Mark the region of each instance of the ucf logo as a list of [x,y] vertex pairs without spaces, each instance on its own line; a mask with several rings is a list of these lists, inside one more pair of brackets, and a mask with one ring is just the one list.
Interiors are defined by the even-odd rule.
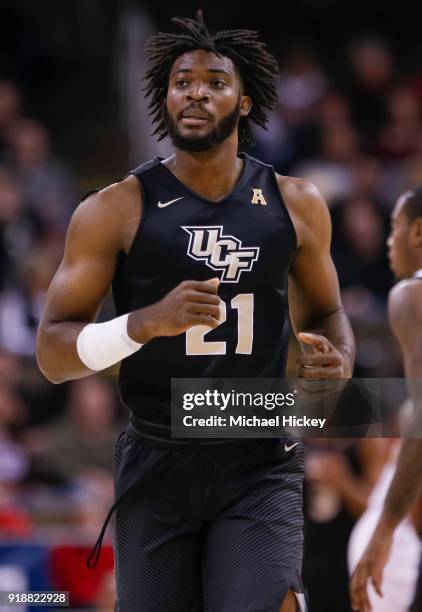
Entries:
[[238,282],[241,273],[245,271],[251,271],[253,264],[258,258],[260,247],[242,247],[241,241],[233,236],[229,235],[223,235],[223,226],[181,226],[190,236],[187,254],[193,259],[199,261],[204,261],[207,266],[216,271],[222,271],[221,282],[229,282],[234,283]]

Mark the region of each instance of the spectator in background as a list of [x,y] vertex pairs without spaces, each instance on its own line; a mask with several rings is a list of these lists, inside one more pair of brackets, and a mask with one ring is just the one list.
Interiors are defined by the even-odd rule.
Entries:
[[401,193],[407,190],[415,188],[422,184],[422,142],[420,142],[416,153],[403,159],[400,163],[396,163],[390,166],[384,175],[381,187],[384,198],[388,202],[390,212]]
[[354,167],[353,191],[354,195],[369,199],[375,201],[381,209],[385,209],[389,203],[383,196],[381,186],[384,179],[384,169],[378,158],[367,155],[362,155],[357,161]]
[[354,190],[354,175],[355,167],[361,157],[358,134],[349,122],[337,122],[321,124],[320,146],[321,152],[317,157],[306,160],[293,169],[293,174],[306,179],[316,184],[330,207],[335,199],[348,197]]
[[377,140],[379,130],[387,123],[386,97],[394,81],[395,71],[394,61],[391,51],[385,42],[375,37],[369,37],[356,40],[349,46],[348,53],[351,74],[349,75],[344,89],[351,103],[353,121],[357,128],[361,132],[365,142],[370,146]]
[[281,70],[277,89],[279,102],[278,107],[269,114],[267,129],[254,128],[256,143],[251,152],[255,156],[274,166],[276,171],[289,172],[289,165],[297,161],[317,154],[318,138],[318,126],[317,121],[318,105],[327,92],[328,84],[327,79],[318,63],[315,53],[306,45],[299,45],[291,48],[279,63],[284,66]]
[[347,313],[355,322],[375,320],[384,314],[387,296],[392,283],[392,278],[388,263],[385,245],[388,232],[388,221],[381,208],[371,199],[359,196],[354,196],[337,205],[332,212],[334,228],[332,246],[333,258],[338,271],[344,306]]
[[10,149],[7,160],[8,165],[13,172],[21,187],[24,207],[33,212],[41,221],[42,232],[45,237],[62,239],[70,217],[76,202],[75,186],[72,177],[64,164],[52,156],[50,149],[50,138],[45,126],[36,121],[28,119],[22,119],[12,124],[8,132],[8,138]]
[[0,346],[0,386],[11,386],[16,389],[20,381],[21,375],[21,365],[19,360],[17,356],[7,351]]
[[421,111],[418,100],[411,88],[402,85],[392,89],[387,98],[387,102],[389,121],[380,131],[378,141],[373,144],[372,148],[375,154],[382,164],[383,169],[377,191],[382,200],[390,211],[400,194],[407,190],[422,184],[422,126]]
[[[322,140],[322,148],[328,149],[328,155],[333,158],[344,162],[348,168],[347,187],[346,192],[379,199],[378,191],[380,182],[382,178],[382,168],[377,158],[361,152],[360,134],[353,128],[350,103],[341,93],[333,90],[321,102],[318,112],[318,118],[321,134],[331,134],[331,144],[329,137],[328,148]],[[349,138],[345,138],[344,134],[349,134]]]
[[104,377],[92,376],[72,382],[69,398],[65,417],[57,422],[33,432],[38,438],[38,453],[37,461],[38,467],[49,471],[53,471],[67,481],[73,481],[93,478],[112,482],[111,475],[111,459],[117,434],[116,429],[117,403],[115,394],[110,384]]
[[28,257],[31,246],[39,230],[36,218],[23,208],[20,188],[18,182],[6,168],[0,166],[0,291],[6,287],[16,282],[17,266]]
[[280,72],[278,95],[281,112],[288,126],[302,125],[314,120],[318,104],[327,92],[328,82],[319,64],[315,54],[308,46],[303,45],[293,47],[287,52],[283,67]]
[[25,419],[25,426],[23,430],[19,429],[19,437],[22,444],[26,446],[25,437],[29,429],[57,418],[63,413],[67,400],[68,385],[52,385],[38,372],[33,357],[27,360],[4,349],[0,344],[0,387],[11,387],[19,396],[27,408]]
[[66,414],[54,422],[33,428],[25,434],[25,445],[32,459],[31,483],[25,501],[37,522],[46,523],[49,531],[63,535],[63,525],[67,530],[68,535],[72,529],[74,544],[80,542],[87,546],[97,534],[107,509],[113,502],[112,456],[118,429],[116,424],[117,404],[115,393],[108,380],[103,377],[95,376],[71,382]]
[[[392,335],[385,329],[386,321],[387,295],[393,281],[388,263],[385,245],[386,237],[388,233],[388,217],[384,208],[376,200],[365,196],[357,195],[336,203],[332,208],[333,227],[332,256],[338,271],[344,307],[353,324],[357,340],[357,348],[354,375],[365,377],[402,376],[402,368]],[[365,177],[360,187],[371,187],[371,180],[367,181]]]
[[18,89],[12,82],[4,80],[0,80],[0,164],[4,159],[8,148],[7,135],[7,131],[14,122],[20,117],[22,104],[21,96]]
[[403,176],[402,182],[406,182],[407,188],[412,189],[422,184],[422,142],[418,153],[407,160],[402,164],[401,168]]
[[328,80],[318,62],[316,55],[308,45],[298,45],[291,48],[287,53],[285,61],[280,63],[285,66],[281,68],[278,90],[278,96],[281,115],[286,125],[294,148],[293,152],[294,158],[298,160],[315,155],[317,146],[318,132],[316,122],[316,115],[319,103],[328,91]]
[[317,120],[322,127],[336,125],[349,125],[352,123],[350,103],[346,97],[336,90],[330,90],[321,100],[317,110]]
[[[114,570],[113,551],[109,541],[105,547],[95,570],[87,569],[86,562],[93,540],[97,535],[108,508],[113,503],[113,485],[111,460],[116,436],[116,398],[113,388],[104,377],[93,376],[75,381],[71,385],[66,417],[59,422],[34,433],[38,436],[38,450],[35,464],[40,478],[44,474],[58,478],[56,511],[55,516],[57,521],[66,524],[67,534],[72,533],[73,538],[68,537],[51,552],[51,570],[55,588],[59,590],[69,590],[73,605],[77,607],[100,605],[108,606],[114,595],[106,578]],[[54,509],[54,500],[40,498],[36,508],[40,516],[45,514],[41,505],[53,501],[50,508]],[[101,612],[106,612],[107,607],[100,607]]]
[[287,169],[292,160],[294,152],[290,135],[281,115],[279,108],[268,113],[268,118],[267,129],[260,128],[259,126],[253,126],[253,132],[255,137],[256,143],[251,149],[250,154],[268,164],[273,165],[276,171],[282,173]]
[[26,254],[20,262],[16,284],[5,289],[0,294],[0,345],[12,353],[28,357],[35,357],[35,340],[37,327],[41,316],[47,289],[52,278],[59,264],[62,253],[62,245],[55,243],[42,244]]
[[414,154],[420,149],[422,137],[422,125],[421,110],[417,99],[409,87],[400,86],[393,89],[388,95],[386,101],[388,116],[388,122],[386,126],[381,129],[378,142],[377,153],[381,158],[391,161],[401,160]]
[[[27,407],[18,393],[13,365],[13,361],[8,361],[2,354],[0,377],[0,454],[1,458],[0,465],[0,537],[25,538],[29,536],[32,530],[32,522],[29,515],[20,502],[19,497],[21,486],[29,470],[29,457],[24,447],[19,441],[19,433],[26,424],[28,415]],[[11,375],[11,380],[7,379],[7,374]]]
[[[0,436],[4,436],[4,439],[12,439],[27,423],[28,417],[27,412],[27,408],[24,403],[18,392],[17,386],[11,384],[6,381],[0,381]],[[0,453],[2,456],[1,469],[7,470],[6,462],[4,460],[4,456]]]

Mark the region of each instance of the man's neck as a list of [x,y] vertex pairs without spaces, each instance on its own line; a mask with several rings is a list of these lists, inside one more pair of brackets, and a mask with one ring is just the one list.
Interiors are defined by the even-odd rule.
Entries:
[[411,277],[418,277],[418,278],[422,277],[422,256],[421,258],[416,260],[414,264],[412,272]]
[[217,201],[223,199],[235,186],[243,170],[243,161],[237,157],[237,139],[234,143],[226,141],[221,145],[200,153],[177,150],[173,156],[164,162],[170,171],[185,185],[195,192],[208,199]]

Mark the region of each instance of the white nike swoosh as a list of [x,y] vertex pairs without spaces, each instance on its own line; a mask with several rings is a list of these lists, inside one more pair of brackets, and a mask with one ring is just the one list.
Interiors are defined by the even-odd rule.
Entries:
[[168,206],[173,203],[181,199],[183,199],[183,195],[182,197],[177,198],[167,202],[163,203],[162,204],[160,200],[157,205],[158,205],[159,208],[163,208]]
[[285,444],[284,447],[285,452],[289,452],[300,443],[297,442],[290,445]]

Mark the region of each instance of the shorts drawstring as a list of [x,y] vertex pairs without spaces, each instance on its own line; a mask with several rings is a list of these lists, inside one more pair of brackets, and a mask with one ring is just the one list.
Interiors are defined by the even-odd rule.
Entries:
[[[162,466],[165,466],[167,458],[166,456],[162,456],[160,460],[148,474],[141,474],[139,478],[123,493],[119,496],[111,507],[104,522],[97,540],[87,559],[86,564],[88,568],[93,569],[97,564],[100,557],[103,539],[108,525],[114,512],[121,503],[128,495],[131,492],[140,484],[145,484],[151,477],[155,476]],[[93,561],[92,560],[95,554],[95,557]]]
[[[102,544],[107,527],[109,523],[114,512],[124,498],[133,490],[136,485],[140,484],[140,481],[138,480],[125,491],[114,503],[111,507],[102,526],[100,533],[96,542],[87,559],[86,564],[89,569],[95,568],[99,560],[101,553]],[[92,558],[95,553],[95,558],[92,563]]]

